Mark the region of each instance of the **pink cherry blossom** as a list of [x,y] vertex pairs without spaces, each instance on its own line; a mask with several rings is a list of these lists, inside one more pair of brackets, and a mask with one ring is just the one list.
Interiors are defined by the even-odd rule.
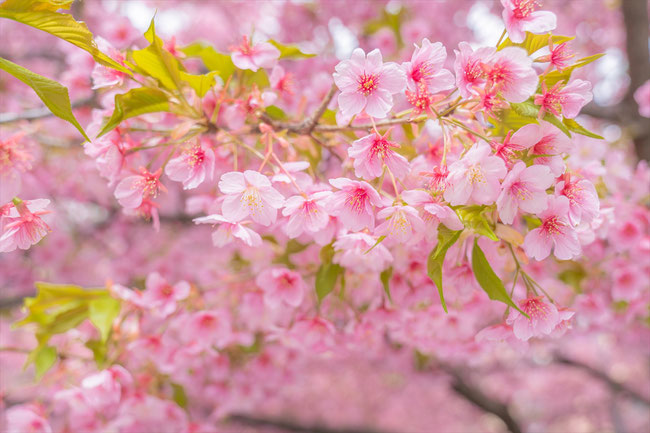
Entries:
[[374,215],[373,206],[379,207],[383,207],[383,201],[378,193],[371,185],[364,181],[355,181],[345,178],[336,178],[329,181],[331,185],[340,190],[334,193],[328,200],[325,206],[326,210],[332,215],[337,216],[343,225],[348,229],[352,231],[361,230],[365,228],[374,229]]
[[554,177],[549,168],[542,165],[534,165],[527,168],[525,162],[517,162],[505,178],[501,186],[502,190],[496,201],[500,219],[507,224],[512,224],[517,214],[518,210],[529,213],[536,214],[546,209],[547,203],[547,196],[546,191],[554,182]]
[[236,238],[251,247],[259,247],[262,243],[262,239],[258,233],[239,222],[233,222],[221,215],[217,214],[213,214],[205,217],[195,218],[193,221],[198,224],[211,224],[220,226],[212,233],[212,241],[214,246],[222,247],[232,242]]
[[240,69],[248,69],[256,72],[260,68],[273,68],[280,56],[280,51],[274,46],[267,42],[262,42],[254,44],[250,41],[247,36],[243,36],[242,43],[238,46],[231,48],[231,58],[236,67]]
[[50,201],[46,199],[29,200],[23,201],[17,198],[13,200],[14,207],[10,209],[7,216],[0,216],[2,222],[0,226],[1,230],[0,241],[0,252],[8,252],[13,251],[17,248],[26,250],[40,241],[51,229],[40,216],[50,213],[51,212],[44,209],[49,205]]
[[431,240],[435,239],[437,235],[436,231],[439,224],[441,223],[451,230],[462,230],[464,226],[455,211],[427,192],[422,190],[410,190],[408,191],[403,191],[401,195],[405,202],[414,207],[422,207],[423,211],[422,219],[426,225],[425,236],[427,240]]
[[490,146],[482,140],[476,144],[459,160],[449,166],[448,186],[445,191],[444,197],[451,205],[472,204],[492,204],[496,199],[500,190],[500,181],[507,173],[504,161],[498,157],[492,155]]
[[52,433],[53,431],[50,425],[45,418],[29,405],[15,405],[8,409],[5,414],[6,420],[5,433]]
[[532,66],[532,60],[528,57],[527,53],[524,49],[516,47],[508,47],[494,53],[489,59],[489,62],[483,64],[483,68],[486,74],[488,85],[493,87],[508,101],[518,103],[523,102],[535,93],[538,83],[538,78],[536,73]]
[[574,79],[565,86],[562,82],[558,82],[550,89],[547,88],[546,83],[542,80],[542,93],[535,96],[534,103],[541,106],[540,117],[545,112],[549,112],[557,116],[561,114],[566,118],[575,118],[583,107],[593,99],[590,82],[578,79]]
[[[94,68],[91,75],[93,83],[92,89],[96,89],[121,86],[127,76],[127,74],[121,71],[97,63]],[[111,43],[100,37],[96,39],[98,48],[118,63],[124,66],[124,62],[126,61],[126,55],[109,44]]]
[[116,187],[114,194],[120,204],[125,208],[132,209],[138,208],[143,202],[143,200],[157,197],[159,191],[166,191],[166,187],[158,180],[163,170],[159,169],[152,173],[145,168],[141,166],[140,174],[129,176],[121,180]]
[[336,252],[332,262],[345,266],[349,271],[360,273],[371,271],[379,273],[388,267],[393,258],[388,249],[381,243],[376,245],[377,239],[363,232],[358,232],[339,236],[337,241],[333,245]]
[[232,337],[232,329],[228,312],[223,310],[204,310],[192,314],[187,320],[185,324],[185,340],[189,343],[194,344],[199,348],[208,348],[214,345],[218,348],[224,348]]
[[454,70],[456,74],[456,84],[463,98],[470,98],[475,91],[474,87],[482,87],[486,82],[485,76],[482,64],[489,61],[489,58],[497,51],[492,47],[482,47],[474,51],[466,41],[459,44],[459,50],[454,50],[456,57],[454,64]]
[[561,154],[569,151],[571,146],[571,139],[553,125],[545,121],[540,120],[538,124],[529,124],[522,127],[512,135],[510,142],[524,149],[529,149],[529,154],[534,155],[547,155],[535,158],[535,164],[547,165],[551,170],[554,176],[560,176],[564,171],[565,167],[565,163]]
[[155,272],[147,276],[145,284],[146,289],[143,294],[143,300],[149,308],[153,309],[162,315],[167,316],[175,311],[177,302],[185,299],[189,296],[190,290],[190,286],[186,281],[181,281],[171,286],[159,273]]
[[538,0],[500,0],[504,8],[502,15],[510,40],[516,43],[520,43],[524,41],[526,32],[537,34],[545,33],[556,28],[556,17],[554,13],[547,11],[537,11],[538,4]]
[[553,304],[545,302],[541,296],[530,297],[519,302],[519,307],[531,318],[528,318],[515,309],[510,309],[510,314],[505,322],[509,325],[512,325],[515,336],[521,340],[526,341],[533,337],[540,337],[545,335],[549,335],[560,322],[560,316],[557,309]]
[[272,308],[276,308],[283,304],[293,307],[298,307],[303,301],[306,286],[300,274],[285,268],[268,268],[259,274],[256,279],[256,283],[264,292],[264,302]]
[[407,174],[409,170],[409,162],[402,156],[396,153],[393,149],[400,148],[398,144],[388,141],[389,130],[382,136],[376,133],[365,136],[353,142],[351,147],[348,150],[348,154],[354,161],[355,174],[359,177],[371,180],[382,175],[384,163],[395,177],[400,178]]
[[289,218],[285,226],[285,232],[291,239],[300,236],[303,232],[316,233],[325,228],[329,221],[329,217],[324,207],[326,199],[332,194],[328,191],[321,191],[312,194],[306,198],[301,195],[293,196],[287,199],[282,214]]
[[384,219],[386,220],[375,228],[375,235],[384,236],[390,241],[405,244],[412,244],[416,243],[422,238],[424,229],[424,223],[418,214],[417,210],[410,206],[391,206],[380,210],[377,214],[378,219]]
[[165,174],[172,180],[183,182],[184,189],[191,189],[195,188],[205,181],[211,181],[214,173],[215,163],[215,158],[213,150],[209,147],[196,141],[183,149],[182,154],[177,157],[170,160],[165,167]]
[[377,118],[384,118],[393,106],[393,94],[403,91],[406,85],[406,77],[404,72],[397,64],[390,62],[384,64],[380,50],[376,49],[367,54],[360,48],[356,48],[352,53],[351,58],[340,62],[336,67],[333,75],[335,83],[341,91],[338,100],[339,107],[344,117],[351,117],[364,111],[370,116]]
[[637,103],[639,107],[639,113],[645,117],[650,118],[650,80],[648,80],[634,92],[634,98]]
[[596,190],[592,182],[586,179],[576,179],[572,181],[570,175],[565,175],[563,179],[556,184],[555,191],[555,195],[561,195],[569,198],[569,219],[572,224],[576,225],[582,222],[589,224],[598,216],[600,208],[600,204]]
[[529,232],[526,236],[524,242],[524,250],[528,256],[537,260],[542,260],[549,256],[552,248],[556,257],[561,260],[569,260],[579,255],[581,251],[581,247],[577,237],[576,231],[570,226],[568,218],[569,208],[569,200],[563,196],[554,197],[549,195],[548,200],[548,207],[538,215],[541,221],[541,226]]
[[275,222],[278,209],[282,208],[284,201],[284,197],[272,187],[269,179],[255,170],[247,170],[243,173],[239,172],[232,172],[222,175],[218,188],[226,195],[222,205],[222,212],[224,217],[231,222],[238,222],[249,216],[257,223],[267,226]]
[[568,41],[555,46],[553,44],[552,37],[549,37],[549,54],[536,59],[537,62],[549,62],[549,68],[555,67],[559,71],[566,69],[569,65],[568,60],[574,57],[575,55],[568,47]]
[[402,63],[402,67],[406,74],[408,90],[414,91],[420,88],[422,84],[428,93],[434,94],[454,87],[454,78],[450,71],[443,69],[447,55],[445,48],[440,42],[432,43],[426,38],[422,40],[421,47],[414,44],[415,48],[410,61]]

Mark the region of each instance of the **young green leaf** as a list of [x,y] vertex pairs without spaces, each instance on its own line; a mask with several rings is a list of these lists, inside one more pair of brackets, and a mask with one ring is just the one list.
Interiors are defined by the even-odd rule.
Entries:
[[566,68],[561,71],[554,71],[550,72],[544,76],[544,80],[549,88],[556,84],[557,82],[562,81],[567,84],[571,76],[572,72],[576,69],[584,66],[604,56],[604,53],[601,53],[580,59],[574,64]]
[[56,12],[60,9],[68,9],[72,1],[66,0],[8,0],[0,5],[0,18],[8,18],[51,34],[72,44],[90,53],[97,62],[103,65],[120,71],[127,74],[132,75],[129,70],[99,50],[91,33],[85,23],[76,21],[72,15]]
[[392,266],[387,269],[382,272],[381,271],[380,277],[383,287],[389,301],[392,303],[392,299],[390,291],[390,280],[392,276],[393,272],[393,268]]
[[[497,51],[510,46],[525,48],[529,55],[532,54],[542,48],[548,46],[550,34],[533,34],[526,31],[526,39],[521,43],[513,43],[508,37],[498,46]],[[557,45],[574,39],[576,37],[570,37],[557,35],[553,35],[552,37],[553,44]]]
[[290,44],[283,44],[278,42],[274,40],[269,40],[268,42],[277,48],[280,52],[280,59],[287,59],[308,58],[313,57],[317,54],[304,53],[298,46]]
[[565,134],[569,137],[571,137],[570,131],[569,130],[565,124],[564,124],[554,115],[552,113],[546,112],[543,118],[543,120],[544,120],[552,124],[562,131]]
[[23,67],[13,63],[0,57],[0,68],[31,87],[51,112],[56,116],[71,123],[83,136],[86,140],[90,140],[83,129],[74,116],[67,88],[57,82],[34,73]]
[[229,55],[217,52],[214,47],[198,42],[190,45],[180,50],[188,57],[200,57],[206,68],[212,71],[216,71],[225,83],[229,77],[234,73],[235,67]]
[[443,225],[440,225],[438,229],[438,243],[428,256],[427,265],[427,272],[429,277],[435,284],[437,286],[442,306],[445,312],[448,312],[443,293],[442,276],[443,264],[447,251],[458,239],[462,231],[452,231],[448,229]]
[[170,52],[163,48],[162,40],[156,36],[154,19],[152,19],[149,27],[145,34],[145,38],[151,43],[148,47],[144,49],[133,51],[131,54],[137,68],[138,72],[152,77],[158,80],[163,87],[172,90],[178,90],[181,86],[181,80],[180,73],[181,67],[178,61]]
[[188,83],[195,91],[200,98],[204,97],[211,87],[215,85],[215,76],[218,72],[212,71],[206,74],[198,75],[191,74],[181,71],[180,72],[180,79],[184,82]]
[[98,135],[98,137],[103,135],[110,131],[120,124],[123,120],[147,113],[169,111],[170,107],[167,96],[163,91],[152,88],[135,88],[123,94],[119,94],[115,96],[114,111],[111,117],[104,126]]
[[596,139],[604,139],[603,137],[588,130],[581,125],[573,119],[564,118],[562,121],[563,123],[570,131]]
[[476,279],[480,286],[488,295],[490,299],[502,302],[518,310],[520,313],[525,315],[513,301],[508,294],[500,278],[496,275],[478,244],[478,238],[475,238],[472,253],[472,269]]
[[26,365],[33,361],[35,368],[35,377],[37,381],[41,379],[43,375],[53,367],[57,359],[57,353],[55,348],[50,346],[40,346],[28,356],[28,360]]
[[110,333],[114,319],[119,315],[121,305],[119,301],[111,297],[106,297],[90,300],[88,304],[88,313],[91,323],[99,330],[102,342],[106,342]]
[[343,268],[337,264],[329,263],[323,263],[319,268],[316,275],[315,284],[316,292],[319,304],[329,293],[333,291],[339,276],[343,273]]
[[184,409],[187,407],[188,399],[185,391],[183,386],[176,383],[171,384],[173,392],[172,398],[175,403],[179,406]]

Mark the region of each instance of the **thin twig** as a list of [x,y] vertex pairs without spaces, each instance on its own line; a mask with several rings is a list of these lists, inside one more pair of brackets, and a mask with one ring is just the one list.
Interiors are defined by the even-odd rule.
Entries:
[[228,418],[231,422],[243,424],[254,427],[266,427],[286,430],[286,431],[298,433],[381,433],[377,431],[364,428],[334,428],[316,425],[307,426],[298,424],[288,419],[274,418],[266,418],[243,414],[234,414]]
[[[25,120],[26,121],[33,121],[51,116],[54,114],[46,107],[29,109],[19,113],[0,113],[0,124],[9,123]],[[72,103],[72,108],[77,108],[85,106],[89,106],[94,104],[94,98],[87,98]]]

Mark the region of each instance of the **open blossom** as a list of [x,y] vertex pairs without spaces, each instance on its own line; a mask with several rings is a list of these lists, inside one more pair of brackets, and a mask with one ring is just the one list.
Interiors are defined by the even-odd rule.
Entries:
[[208,348],[214,345],[218,348],[224,348],[232,337],[232,331],[229,312],[225,310],[204,310],[192,314],[187,320],[185,328],[185,338],[187,342],[194,345],[198,348]]
[[312,194],[306,198],[301,195],[293,196],[286,200],[285,207],[281,213],[289,218],[284,228],[285,232],[290,238],[295,238],[306,232],[314,234],[325,228],[329,221],[329,216],[325,210],[324,206],[326,198],[331,194],[329,191],[321,191]]
[[561,318],[557,308],[553,304],[545,302],[541,296],[524,299],[519,302],[519,306],[530,318],[528,318],[515,309],[511,309],[510,314],[506,321],[507,324],[512,325],[513,331],[516,337],[521,340],[526,341],[533,337],[548,335],[553,331],[560,322]]
[[569,151],[571,144],[571,140],[557,128],[548,122],[540,120],[538,124],[529,124],[522,127],[511,136],[510,143],[524,149],[529,149],[530,155],[545,155],[544,157],[535,157],[535,164],[548,166],[551,170],[554,176],[560,176],[565,170],[565,163],[561,154]]
[[[92,89],[97,89],[122,85],[127,74],[121,71],[97,63],[94,68],[91,75],[93,83]],[[113,47],[110,43],[101,37],[97,37],[96,40],[98,48],[118,63],[124,66],[124,62],[126,61],[126,55]]]
[[488,62],[481,65],[484,71],[489,85],[495,89],[508,101],[518,103],[523,102],[535,93],[538,83],[538,78],[536,73],[532,66],[532,61],[524,49],[516,47],[508,47],[494,53],[490,58]]
[[451,205],[474,204],[492,204],[496,199],[500,190],[500,181],[506,174],[506,166],[502,159],[492,155],[490,146],[483,141],[479,141],[467,152],[463,158],[449,166],[448,185],[443,196]]
[[549,168],[542,165],[534,165],[527,168],[525,163],[520,161],[514,165],[514,166],[505,178],[501,186],[502,190],[496,202],[499,216],[504,223],[509,224],[513,223],[518,210],[534,214],[538,213],[546,209],[547,203],[547,195],[545,191],[554,183],[554,177]]
[[504,8],[502,15],[508,34],[510,40],[516,43],[520,43],[524,41],[526,32],[537,34],[545,33],[556,28],[556,17],[554,13],[547,11],[537,11],[538,4],[538,0],[500,0]]
[[245,244],[252,247],[257,247],[262,245],[262,241],[261,237],[258,233],[247,227],[243,223],[233,222],[221,215],[214,214],[192,220],[197,224],[211,224],[220,226],[212,233],[212,241],[214,246],[222,247],[232,242],[236,238],[240,240]]
[[17,248],[26,250],[31,246],[39,242],[51,229],[40,217],[51,212],[44,209],[49,205],[50,201],[46,199],[29,200],[23,201],[16,198],[13,201],[14,207],[10,208],[6,216],[0,216],[2,222],[0,240],[0,252],[8,252],[13,251]]
[[600,208],[600,204],[596,190],[592,182],[586,179],[577,179],[572,181],[570,175],[566,174],[561,181],[556,184],[555,195],[561,195],[567,197],[569,201],[569,219],[572,224],[576,225],[582,222],[589,224],[598,216]]
[[330,214],[337,216],[342,223],[348,230],[355,231],[361,230],[365,228],[374,229],[374,215],[373,206],[379,207],[383,207],[383,202],[378,192],[369,184],[363,181],[355,181],[345,178],[337,178],[329,180],[329,184],[341,190],[334,193],[328,200],[326,204],[326,208]]
[[218,188],[226,195],[222,205],[223,216],[231,222],[238,222],[249,216],[257,223],[267,226],[275,222],[277,215],[277,210],[284,205],[284,197],[272,187],[269,179],[255,170],[247,170],[243,173],[239,172],[232,172],[222,175]]
[[471,48],[470,44],[462,41],[459,45],[459,50],[454,50],[456,57],[454,64],[454,68],[456,76],[456,84],[463,98],[470,98],[475,91],[474,87],[482,87],[486,82],[484,71],[482,65],[495,53],[495,48],[491,47],[484,47],[480,48],[475,51]]
[[139,207],[143,202],[143,200],[157,197],[159,191],[166,191],[166,187],[158,180],[163,170],[159,169],[152,173],[145,168],[141,166],[140,174],[129,176],[121,180],[116,187],[114,195],[122,206],[128,209],[134,209]]
[[267,42],[262,42],[254,44],[250,41],[247,36],[243,36],[242,43],[238,46],[231,48],[231,57],[235,66],[240,69],[249,69],[256,72],[259,68],[273,68],[280,56],[280,51],[274,46]]
[[38,413],[37,409],[28,405],[16,405],[8,408],[4,416],[6,418],[5,433],[52,433],[52,428],[45,418]]
[[23,139],[24,133],[20,132],[10,136],[6,139],[0,138],[0,203],[4,203],[10,200],[15,196],[19,194],[21,186],[21,174],[31,169],[31,162],[34,158]]
[[184,281],[180,281],[173,285],[169,284],[159,273],[155,272],[147,276],[145,284],[146,289],[143,293],[142,299],[147,307],[155,310],[165,316],[169,315],[175,311],[177,302],[187,298],[190,292],[190,285]]
[[403,62],[402,67],[406,73],[407,83],[407,89],[411,91],[417,90],[421,84],[429,93],[434,94],[454,87],[454,78],[450,71],[443,68],[447,55],[445,48],[440,42],[432,43],[426,38],[424,38],[420,47],[415,44],[415,49],[412,55],[410,62]]
[[351,147],[348,150],[348,154],[354,161],[355,173],[357,177],[368,179],[373,179],[382,175],[384,163],[395,177],[400,178],[407,174],[409,170],[409,162],[402,156],[396,153],[393,149],[399,147],[398,144],[388,141],[387,137],[390,132],[390,129],[382,136],[374,132],[373,134],[365,136],[353,142]]
[[537,260],[542,260],[549,256],[553,248],[554,254],[559,260],[569,260],[579,255],[581,251],[581,247],[575,230],[571,227],[568,219],[569,207],[569,200],[563,196],[548,196],[548,207],[538,215],[541,221],[541,225],[527,234],[524,241],[524,250],[528,256]]
[[212,149],[196,141],[184,149],[181,155],[170,160],[165,168],[165,172],[168,177],[173,180],[183,182],[183,189],[191,189],[195,188],[205,181],[212,181],[215,165],[215,157]]
[[561,114],[566,118],[575,118],[579,113],[582,107],[589,103],[593,98],[591,83],[578,79],[574,79],[565,86],[562,81],[557,83],[549,90],[543,80],[542,85],[542,94],[536,95],[534,99],[534,103],[541,106],[540,117],[545,112],[549,112],[557,116]]
[[393,259],[392,255],[386,247],[381,243],[376,245],[377,239],[363,232],[350,233],[340,236],[333,245],[336,252],[333,258],[333,262],[341,265],[352,272],[361,273],[368,271],[380,272],[384,270]]
[[568,42],[565,42],[558,45],[554,46],[552,36],[549,36],[549,54],[536,59],[537,62],[549,62],[549,68],[554,67],[559,71],[561,71],[569,66],[568,60],[576,55],[568,48]]
[[637,103],[639,107],[639,113],[645,117],[650,118],[650,80],[648,80],[634,92],[634,98]]
[[386,236],[388,240],[404,244],[410,244],[417,243],[422,237],[424,229],[424,223],[418,214],[417,210],[410,206],[391,206],[381,210],[377,214],[377,219],[386,219],[375,230],[375,234],[379,236]]
[[356,48],[353,52],[350,59],[342,61],[336,65],[336,71],[333,75],[335,83],[341,91],[338,100],[339,107],[344,117],[348,118],[365,111],[370,116],[378,118],[384,118],[393,106],[393,94],[403,91],[406,85],[406,77],[404,72],[397,64],[390,62],[384,64],[380,51],[376,49],[367,54],[360,48]]
[[402,197],[405,202],[414,207],[423,209],[422,219],[426,227],[424,231],[427,240],[432,240],[436,238],[437,234],[437,226],[441,223],[451,230],[460,230],[465,227],[454,210],[437,199],[427,192],[422,190],[410,190],[401,192]]
[[283,304],[293,307],[298,307],[302,302],[306,288],[306,286],[300,274],[285,268],[268,268],[259,274],[256,279],[256,283],[264,292],[264,300],[266,304],[273,308],[277,307]]

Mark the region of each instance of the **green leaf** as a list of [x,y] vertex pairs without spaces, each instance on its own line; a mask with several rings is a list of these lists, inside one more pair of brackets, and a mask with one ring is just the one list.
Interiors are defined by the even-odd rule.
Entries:
[[88,313],[91,323],[99,330],[102,342],[106,342],[111,331],[114,319],[119,315],[121,305],[119,301],[111,297],[106,297],[104,298],[94,299],[89,301],[88,306]]
[[201,58],[206,68],[212,71],[216,71],[225,83],[231,75],[235,72],[235,67],[229,55],[217,52],[214,47],[198,42],[186,47],[180,50],[188,57],[196,57]]
[[315,288],[319,304],[329,293],[333,291],[339,276],[343,274],[344,270],[342,267],[337,264],[331,263],[335,252],[331,244],[322,248],[320,252],[320,257],[322,263],[317,272],[315,280]]
[[37,381],[41,379],[43,375],[53,367],[57,359],[57,353],[55,348],[50,346],[44,346],[38,348],[33,352],[32,352],[28,358],[28,364],[32,361],[34,362],[35,370],[35,376]]
[[131,75],[129,70],[99,50],[91,33],[85,23],[76,21],[72,15],[57,12],[58,9],[67,9],[72,2],[67,0],[8,0],[0,5],[0,18],[8,18],[51,34],[72,44],[90,53],[97,62],[103,65]]
[[602,53],[601,54],[597,54],[580,59],[574,64],[566,68],[561,71],[553,71],[549,73],[544,76],[544,80],[547,86],[551,87],[560,81],[564,81],[566,85],[569,80],[573,71],[578,68],[582,67],[600,58],[606,54]]
[[476,233],[489,238],[494,241],[499,241],[484,213],[494,208],[481,205],[476,205],[474,206],[463,206],[455,210],[464,225],[472,230]]
[[536,118],[539,116],[540,107],[536,105],[531,100],[520,103],[510,103],[511,108],[519,115],[523,117]]
[[266,107],[265,111],[269,116],[270,117],[275,120],[283,120],[287,119],[287,116],[285,112],[280,108],[274,105],[269,105],[271,106]]
[[[549,33],[539,35],[526,32],[526,39],[521,43],[514,43],[507,37],[499,46],[496,50],[501,50],[509,46],[521,47],[527,51],[529,55],[548,45],[549,41]],[[557,45],[574,39],[576,37],[570,37],[557,35],[553,35],[552,38],[554,45]]]
[[563,123],[554,115],[552,113],[546,112],[543,118],[543,120],[544,120],[554,125],[569,137],[571,137],[570,131],[569,130],[564,123]]
[[490,299],[502,302],[516,309],[522,314],[526,315],[512,300],[508,294],[500,278],[496,275],[478,244],[478,237],[474,241],[474,246],[472,252],[472,269],[476,279],[481,287],[488,295]]
[[98,137],[102,136],[113,129],[126,119],[138,116],[142,114],[156,112],[164,112],[169,111],[170,107],[167,96],[163,91],[152,88],[135,88],[124,94],[115,95],[114,111],[111,117],[99,133]]
[[392,276],[393,272],[393,268],[392,266],[387,269],[382,272],[381,271],[380,277],[383,287],[389,301],[392,302],[392,299],[390,291],[390,280]]
[[280,59],[287,59],[308,58],[313,57],[317,54],[304,53],[297,45],[289,44],[283,44],[278,42],[274,40],[269,40],[268,42],[277,48],[280,52]]
[[457,241],[462,231],[463,230],[455,231],[449,230],[443,225],[439,225],[438,230],[438,243],[428,256],[427,265],[427,272],[429,277],[435,284],[437,286],[442,306],[445,312],[448,312],[445,300],[444,300],[442,280],[443,263],[448,249]]
[[177,403],[181,408],[185,409],[187,407],[188,399],[184,387],[176,383],[172,383],[173,397],[172,396],[173,401]]
[[260,89],[264,88],[269,86],[270,84],[267,73],[264,69],[259,69],[255,72],[249,70],[245,70],[243,74],[242,81],[246,86],[252,86],[254,83]]
[[74,116],[67,88],[57,82],[29,71],[29,70],[0,57],[0,68],[31,87],[51,112],[56,116],[71,123],[83,136],[86,140],[90,140],[83,129]]
[[581,125],[573,119],[563,118],[562,122],[570,131],[596,139],[603,139],[605,138],[588,130]]
[[215,76],[218,72],[212,71],[206,74],[200,75],[195,75],[180,71],[180,79],[184,82],[188,83],[195,91],[198,96],[202,98],[215,84]]
[[155,33],[155,24],[153,18],[149,27],[145,34],[145,38],[151,43],[148,47],[144,49],[133,51],[131,54],[139,72],[157,79],[163,87],[172,90],[176,90],[181,87],[180,66],[178,61],[170,52],[163,48],[163,42]]
[[93,353],[93,357],[95,361],[97,368],[102,369],[106,362],[107,347],[106,343],[99,340],[90,340],[85,343],[86,347],[90,349]]

